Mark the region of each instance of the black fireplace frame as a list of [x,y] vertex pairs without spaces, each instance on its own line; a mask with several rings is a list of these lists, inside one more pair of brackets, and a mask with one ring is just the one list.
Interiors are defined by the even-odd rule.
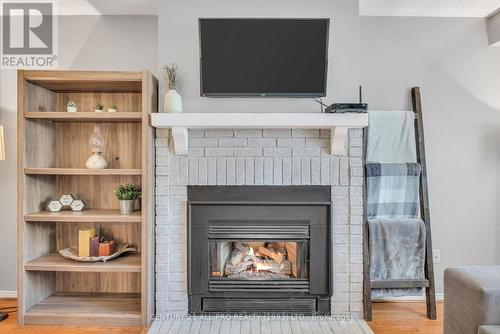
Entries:
[[[227,313],[232,314],[302,314],[309,315],[320,314],[329,315],[331,311],[332,282],[331,197],[330,187],[326,186],[188,186],[188,280],[189,314],[200,314]],[[209,278],[208,247],[209,240],[219,240],[227,239],[284,240],[309,240],[309,279],[274,280],[236,280]],[[268,225],[269,221],[273,221],[273,225]]]

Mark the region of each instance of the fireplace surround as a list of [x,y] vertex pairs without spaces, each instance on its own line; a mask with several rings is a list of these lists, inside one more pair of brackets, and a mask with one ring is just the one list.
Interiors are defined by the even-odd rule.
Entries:
[[155,233],[156,313],[162,315],[185,315],[189,314],[188,279],[188,186],[325,186],[331,189],[331,256],[332,283],[331,314],[361,319],[363,312],[363,264],[362,252],[363,248],[362,229],[363,202],[362,191],[363,178],[362,157],[362,134],[360,129],[350,130],[343,155],[332,155],[330,150],[331,130],[307,129],[189,129],[189,147],[187,156],[176,155],[171,131],[167,129],[156,129],[156,228]]
[[272,313],[295,314],[330,314],[331,280],[331,247],[330,232],[331,202],[330,187],[312,186],[192,186],[188,188],[189,221],[188,226],[188,279],[189,313],[197,314],[214,313]]

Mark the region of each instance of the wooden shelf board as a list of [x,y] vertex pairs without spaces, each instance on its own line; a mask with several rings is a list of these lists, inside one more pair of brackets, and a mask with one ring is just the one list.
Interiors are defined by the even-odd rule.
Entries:
[[142,92],[142,72],[106,71],[45,71],[29,70],[24,72],[24,79],[34,84],[56,92]]
[[141,272],[141,255],[137,251],[136,253],[124,254],[122,256],[106,262],[79,262],[64,258],[60,254],[54,253],[44,256],[42,256],[25,264],[25,270],[30,271],[40,271],[63,272]]
[[25,174],[30,175],[97,175],[95,176],[102,175],[142,175],[142,169],[96,169],[74,168],[24,168]]
[[81,326],[90,325],[128,326],[135,327],[141,325],[141,301],[140,294],[118,293],[104,293],[100,294],[94,293],[67,293],[57,292],[42,301],[36,305],[27,310],[25,314],[25,324]]
[[141,215],[141,211],[136,211],[131,214],[121,214],[119,210],[107,209],[90,209],[79,212],[75,212],[67,210],[66,211],[56,212],[43,211],[30,213],[25,215],[25,221],[30,222],[119,222],[128,223],[141,222],[142,217]]
[[92,112],[76,112],[72,113],[68,112],[40,111],[23,112],[26,119],[42,119],[56,121],[65,121],[69,122],[73,121],[94,122],[140,122],[142,119],[142,112],[118,112],[112,113],[104,111],[100,113]]

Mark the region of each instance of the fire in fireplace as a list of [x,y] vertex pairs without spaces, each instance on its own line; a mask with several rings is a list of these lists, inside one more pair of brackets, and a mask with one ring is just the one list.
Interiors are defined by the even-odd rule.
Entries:
[[231,279],[254,280],[289,279],[300,278],[307,278],[307,241],[288,241],[284,240],[274,241],[244,240],[239,241],[211,240],[210,245],[211,277],[214,278],[219,277]]
[[257,186],[235,187],[201,186],[188,188],[189,213],[189,309],[191,313],[276,313],[299,314],[326,314],[330,313],[331,276],[330,188],[317,186],[291,186],[277,187]]

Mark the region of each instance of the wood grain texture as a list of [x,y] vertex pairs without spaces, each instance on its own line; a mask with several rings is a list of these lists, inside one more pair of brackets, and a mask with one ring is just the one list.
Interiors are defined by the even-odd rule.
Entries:
[[70,293],[55,293],[27,311],[25,320],[27,324],[35,324],[88,325],[103,324],[117,326],[138,326],[140,322],[140,294],[92,294]]
[[85,209],[84,211],[78,212],[74,212],[69,210],[65,210],[58,212],[51,212],[47,211],[33,212],[25,215],[25,221],[34,222],[66,222],[70,223],[75,222],[85,222],[89,223],[100,222],[134,223],[141,223],[141,211],[136,211],[131,214],[121,214],[119,210],[115,209]]
[[431,320],[426,317],[426,303],[422,302],[404,303],[400,302],[396,303],[386,302],[388,303],[373,303],[373,320],[367,323],[376,334],[408,334],[412,333],[433,334],[442,334],[443,330],[443,302],[437,302],[437,320]]
[[76,112],[74,113],[49,111],[45,112],[35,112],[29,111],[24,113],[25,119],[40,119],[63,122],[73,122],[77,121],[84,122],[99,122],[103,121],[112,122],[141,122],[142,118],[142,113],[138,112],[119,112],[113,113],[105,112],[99,113],[93,112]]
[[56,291],[61,292],[75,292],[98,293],[140,293],[141,284],[140,273],[117,273],[113,272],[105,273],[83,272],[56,272]]
[[141,224],[127,224],[110,222],[106,223],[100,223],[82,222],[84,223],[56,224],[57,242],[56,247],[53,251],[66,248],[78,248],[78,231],[81,230],[91,228],[95,228],[97,233],[104,235],[108,235],[118,242],[123,243],[127,243],[132,246],[138,251],[141,251]]
[[142,170],[138,169],[96,169],[74,168],[24,168],[24,173],[28,175],[93,175],[97,176],[101,175],[105,176],[108,175],[141,175]]
[[59,254],[52,253],[48,255],[42,256],[26,263],[25,269],[29,271],[47,271],[70,272],[141,272],[141,264],[140,253],[125,254],[111,261],[103,262],[79,262],[64,258]]
[[78,107],[77,112],[91,113],[94,112],[96,103],[100,103],[104,105],[104,111],[96,114],[108,114],[108,108],[110,104],[115,104],[118,108],[116,113],[110,113],[119,115],[119,114],[131,112],[141,112],[141,101],[142,93],[118,93],[96,92],[83,93],[73,92],[56,93],[56,107],[55,111],[58,112],[67,113],[67,102],[71,100],[76,102]]
[[56,144],[55,148],[56,152],[56,166],[62,168],[85,168],[85,164],[87,160],[92,154],[92,150],[89,144],[89,139],[94,129],[95,125],[99,125],[104,141],[103,151],[102,155],[106,160],[108,164],[107,169],[141,169],[141,124],[126,122],[103,123],[58,122],[56,125]]
[[424,221],[426,229],[426,243],[425,270],[425,276],[429,282],[429,286],[425,289],[427,304],[427,314],[430,319],[436,319],[437,316],[436,309],[435,284],[434,275],[433,254],[431,226],[429,203],[427,173],[427,168],[425,148],[424,128],[420,89],[419,87],[413,87],[411,90],[413,111],[416,115],[416,120],[414,123],[415,130],[416,150],[417,155],[421,168],[421,174],[419,188],[420,215]]
[[141,284],[142,298],[141,302],[142,316],[142,325],[148,327],[151,323],[151,317],[155,312],[155,215],[155,147],[154,143],[155,137],[155,129],[151,127],[149,121],[151,115],[157,113],[158,109],[158,82],[156,78],[147,71],[143,71],[142,76],[142,109],[143,113],[142,128],[142,191],[141,205],[143,218],[141,234],[142,238],[142,259],[143,269],[141,279]]
[[[82,327],[56,326],[52,325],[32,325],[23,327],[17,324],[18,318],[18,312],[9,313],[9,318],[0,323],[0,333],[19,334],[86,334],[90,333],[97,334],[137,334],[141,333],[141,329],[132,327],[109,327],[111,326],[102,327],[104,326]],[[11,307],[17,307],[17,299],[0,299],[0,308]]]
[[105,175],[101,176],[79,176],[68,175],[64,176],[58,176],[56,182],[56,192],[59,194],[72,194],[77,198],[83,199],[86,203],[89,209],[97,208],[98,209],[119,209],[119,202],[114,193],[114,189],[120,184],[126,183],[141,184],[141,176],[109,176]]
[[35,70],[33,71],[24,71],[24,76],[27,81],[36,85],[53,91],[62,92],[94,92],[98,91],[109,92],[141,92],[142,87],[141,82],[142,77],[141,72],[107,71],[67,71],[69,70],[39,71]]

